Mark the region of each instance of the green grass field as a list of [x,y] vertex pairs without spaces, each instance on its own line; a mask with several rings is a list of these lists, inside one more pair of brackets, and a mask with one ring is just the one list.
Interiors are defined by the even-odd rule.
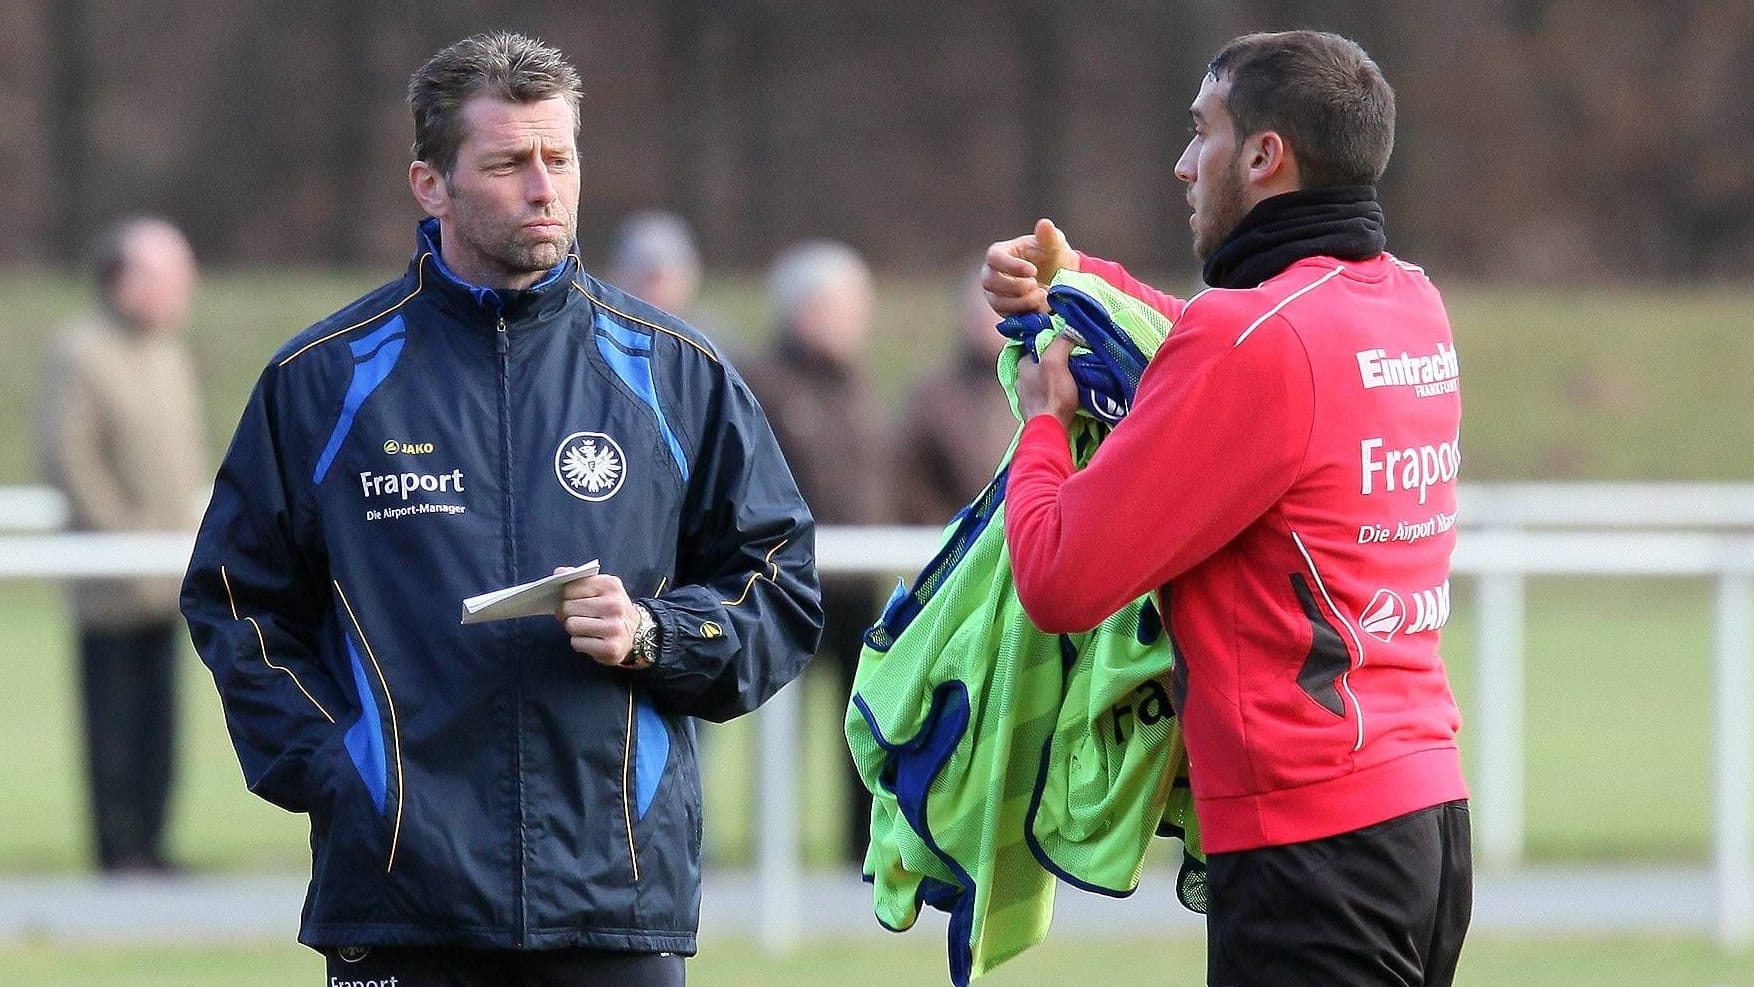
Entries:
[[[1754,963],[1720,954],[1700,941],[1653,938],[1541,941],[1475,937],[1466,945],[1456,984],[1465,987],[1754,987]],[[0,949],[0,982],[40,987],[230,987],[241,982],[262,985],[320,984],[325,974],[319,957],[299,945],[218,947],[102,948],[33,945]],[[904,935],[892,941],[866,940],[810,943],[789,956],[765,956],[744,942],[708,943],[688,967],[689,982],[704,987],[871,987],[875,985],[949,985],[938,943],[909,942]],[[1204,983],[1204,944],[1191,939],[1049,941],[975,982],[982,987],[1061,987],[1068,984],[1152,985],[1156,987],[1189,987]]]

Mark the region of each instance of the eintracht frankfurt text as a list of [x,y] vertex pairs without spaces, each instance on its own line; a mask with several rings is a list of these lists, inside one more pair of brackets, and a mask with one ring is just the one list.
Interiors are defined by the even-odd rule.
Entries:
[[1388,386],[1412,386],[1416,397],[1425,397],[1454,392],[1458,389],[1459,365],[1454,347],[1439,342],[1433,355],[1415,356],[1404,352],[1397,357],[1390,357],[1384,349],[1360,350],[1356,355],[1364,388],[1369,389]]

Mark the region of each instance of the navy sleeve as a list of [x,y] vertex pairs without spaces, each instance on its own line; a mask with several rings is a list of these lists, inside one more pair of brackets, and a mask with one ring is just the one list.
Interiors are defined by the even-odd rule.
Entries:
[[337,723],[352,713],[352,701],[319,660],[328,597],[325,561],[302,545],[315,544],[313,514],[299,509],[292,492],[301,488],[287,461],[288,436],[277,422],[275,369],[270,368],[257,384],[221,466],[182,589],[181,607],[199,655],[212,673],[245,779],[252,793],[293,812],[309,809],[306,771],[316,748],[342,735]]
[[801,672],[817,649],[823,620],[814,549],[814,524],[759,404],[733,369],[721,363],[696,360],[695,392],[686,400],[705,403],[681,525],[674,587],[648,603],[661,627],[661,644],[657,665],[645,676],[655,695],[674,711],[719,722],[753,710]]

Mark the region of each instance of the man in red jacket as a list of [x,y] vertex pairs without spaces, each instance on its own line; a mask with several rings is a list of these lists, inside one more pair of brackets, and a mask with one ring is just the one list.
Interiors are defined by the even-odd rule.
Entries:
[[1078,403],[1062,340],[1020,376],[1017,393],[1028,423],[1010,470],[1006,526],[1019,597],[1034,620],[1051,633],[1087,630],[1142,593],[1157,591],[1179,659],[1177,699],[1190,753],[1193,789],[1210,860],[1209,984],[1230,986],[1450,985],[1472,908],[1467,792],[1455,739],[1460,719],[1437,648],[1447,618],[1459,448],[1458,367],[1445,308],[1423,271],[1388,254],[1375,189],[1393,146],[1394,92],[1357,44],[1330,34],[1294,32],[1238,37],[1214,57],[1191,109],[1194,133],[1175,170],[1188,187],[1194,245],[1210,289],[1185,302],[1140,284],[1118,265],[1075,252],[1052,222],[989,248],[982,284],[1000,314],[1045,309],[1045,285],[1063,268],[1094,273],[1164,311],[1177,325],[1143,377],[1132,410],[1083,471],[1073,471],[1066,427]]

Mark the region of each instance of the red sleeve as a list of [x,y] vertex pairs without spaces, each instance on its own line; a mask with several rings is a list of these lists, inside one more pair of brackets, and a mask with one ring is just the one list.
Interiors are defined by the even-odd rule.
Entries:
[[1093,274],[1129,295],[1144,302],[1168,317],[1172,322],[1179,319],[1186,305],[1186,301],[1152,287],[1136,279],[1119,263],[1098,258],[1078,252],[1080,263],[1079,272]]
[[1229,319],[1200,324],[1196,315],[1173,332],[1144,375],[1131,413],[1106,438],[1084,470],[1074,472],[1065,430],[1049,415],[1028,422],[1012,461],[1007,487],[1005,527],[1019,600],[1039,628],[1050,633],[1088,631],[1126,604],[1203,561],[1268,511],[1290,486],[1301,468],[1313,428],[1313,379],[1308,359],[1297,336],[1276,318],[1264,323],[1239,346]]

